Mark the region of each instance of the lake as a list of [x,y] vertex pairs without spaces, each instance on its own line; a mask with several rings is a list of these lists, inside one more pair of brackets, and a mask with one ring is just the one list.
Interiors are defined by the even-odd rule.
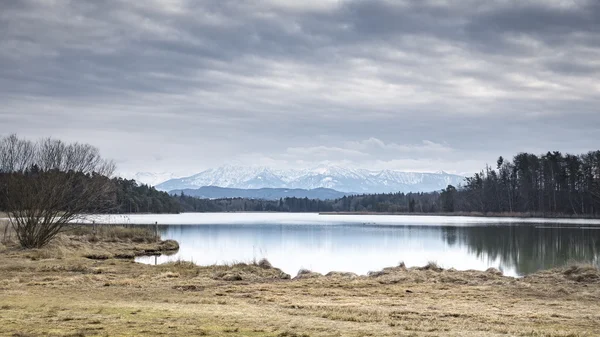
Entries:
[[161,263],[182,259],[205,265],[252,261],[267,258],[273,265],[294,276],[303,268],[322,273],[333,271],[346,271],[362,274],[396,265],[402,261],[409,267],[423,266],[431,260],[445,268],[485,270],[490,267],[500,269],[508,276],[520,276],[574,262],[591,263],[600,266],[600,221],[581,219],[566,220],[552,219],[415,216],[359,215],[326,215],[299,213],[186,213],[177,215],[112,215],[94,216],[95,221],[105,223],[158,224],[163,239],[174,239],[180,243],[180,251],[173,256],[141,257],[136,260],[145,263]]

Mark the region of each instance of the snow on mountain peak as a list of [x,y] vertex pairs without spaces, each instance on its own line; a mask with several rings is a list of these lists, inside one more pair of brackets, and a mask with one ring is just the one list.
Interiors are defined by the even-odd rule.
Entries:
[[312,169],[280,169],[276,170],[260,166],[233,166],[229,165],[207,170],[189,177],[168,180],[156,186],[157,189],[168,191],[183,189],[194,189],[206,186],[212,186],[247,189],[266,188],[299,188],[304,189],[329,188],[344,192],[369,193],[412,192],[423,192],[441,190],[449,184],[460,185],[465,177],[444,173],[427,173],[405,172],[390,170],[373,171],[361,169],[353,169],[334,166],[319,166]]

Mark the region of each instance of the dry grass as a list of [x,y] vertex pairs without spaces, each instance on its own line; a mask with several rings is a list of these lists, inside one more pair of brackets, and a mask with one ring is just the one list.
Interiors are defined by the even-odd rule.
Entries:
[[[153,230],[143,226],[129,228],[117,225],[99,225],[94,227],[90,225],[69,225],[62,229],[62,234],[68,236],[77,237],[79,241],[96,242],[122,242],[145,243],[156,243],[160,238],[155,235]],[[0,219],[0,242],[7,243],[16,243],[16,236],[13,229],[9,224],[8,219]],[[176,250],[178,247],[174,247]]]
[[158,240],[153,231],[146,226],[145,227],[141,226],[128,228],[121,226],[117,226],[99,225],[95,227],[88,225],[72,225],[65,229],[64,233],[68,235],[80,236],[84,236],[93,241],[93,240],[110,242],[129,241],[137,243],[145,243],[154,242]]
[[391,267],[367,276],[333,272],[325,276],[310,272],[300,273],[311,276],[294,280],[265,261],[218,266],[201,267],[182,261],[156,266],[144,265],[121,259],[94,260],[83,257],[84,253],[101,251],[113,256],[122,251],[132,251],[137,244],[128,239],[117,242],[88,242],[84,236],[63,236],[45,250],[24,251],[11,247],[0,250],[0,335],[13,336],[307,336],[594,336],[600,335],[600,270],[590,266],[573,266],[558,270],[547,271],[519,279],[504,277],[493,270],[487,272],[443,270],[433,263],[421,268]]
[[13,254],[33,260],[58,259],[80,257],[95,260],[105,260],[113,258],[132,259],[137,256],[159,254],[179,250],[178,242],[171,240],[160,241],[149,228],[127,228],[115,226],[99,227],[93,230],[91,226],[73,226],[65,229],[63,233],[58,235],[49,245],[41,249],[21,250],[14,234],[8,236],[8,240],[0,240],[0,254]]

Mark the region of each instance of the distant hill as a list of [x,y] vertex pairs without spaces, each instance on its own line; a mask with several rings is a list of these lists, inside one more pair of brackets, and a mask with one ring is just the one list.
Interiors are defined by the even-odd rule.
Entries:
[[263,167],[225,166],[215,169],[210,169],[189,177],[168,180],[155,186],[158,190],[167,191],[187,189],[195,189],[205,186],[215,186],[240,189],[260,189],[264,188],[285,189],[302,189],[309,190],[319,188],[326,188],[349,193],[354,192],[358,193],[425,192],[438,191],[450,185],[458,186],[464,182],[464,177],[443,172],[435,173],[406,172],[390,170],[375,171],[360,169],[352,169],[333,166],[319,167],[313,169],[279,170]]
[[186,195],[205,199],[236,198],[238,197],[252,199],[275,200],[282,198],[290,197],[316,199],[324,200],[340,198],[351,193],[340,192],[332,189],[323,188],[309,189],[311,190],[303,189],[273,188],[247,189],[225,188],[213,186],[206,186],[196,189],[171,190],[169,193],[173,195],[178,195],[182,193]]

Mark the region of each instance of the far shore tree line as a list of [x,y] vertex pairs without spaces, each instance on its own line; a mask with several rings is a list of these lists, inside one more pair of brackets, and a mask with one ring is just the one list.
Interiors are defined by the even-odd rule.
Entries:
[[487,166],[484,170],[466,179],[464,187],[455,192],[450,191],[448,197],[456,200],[454,206],[455,210],[466,210],[501,213],[506,212],[549,214],[584,215],[600,216],[600,150],[587,153],[579,155],[563,154],[559,152],[549,152],[541,156],[525,153],[517,154],[512,161],[508,161],[501,157],[497,161],[496,169]]
[[495,169],[488,166],[480,172],[471,177],[465,178],[464,184],[456,187],[451,185],[439,192],[419,193],[395,193],[346,196],[336,200],[310,200],[306,198],[286,198],[275,201],[243,199],[239,198],[211,200],[196,199],[185,195],[174,196],[179,199],[183,211],[210,212],[249,211],[299,212],[363,212],[386,213],[455,213],[506,214],[548,216],[573,216],[600,217],[600,150],[581,155],[564,155],[559,152],[552,152],[539,156],[533,154],[521,153],[515,156],[512,161],[499,158]]
[[87,144],[67,143],[51,138],[32,141],[13,136],[0,137],[0,211],[6,212],[22,246],[28,248],[40,247],[46,244],[68,224],[89,213],[152,213],[260,211],[265,212],[338,212],[435,213],[474,212],[485,214],[531,214],[543,216],[569,215],[574,216],[600,217],[600,150],[579,155],[550,152],[541,156],[525,153],[517,154],[511,162],[500,157],[495,168],[488,167],[471,177],[465,178],[464,184],[456,187],[451,185],[439,192],[371,194],[348,196],[334,200],[314,200],[306,198],[283,198],[279,200],[264,200],[237,198],[219,199],[200,199],[184,195],[170,195],[146,185],[140,185],[133,180],[111,177],[115,169],[114,163],[101,157],[97,148]]

